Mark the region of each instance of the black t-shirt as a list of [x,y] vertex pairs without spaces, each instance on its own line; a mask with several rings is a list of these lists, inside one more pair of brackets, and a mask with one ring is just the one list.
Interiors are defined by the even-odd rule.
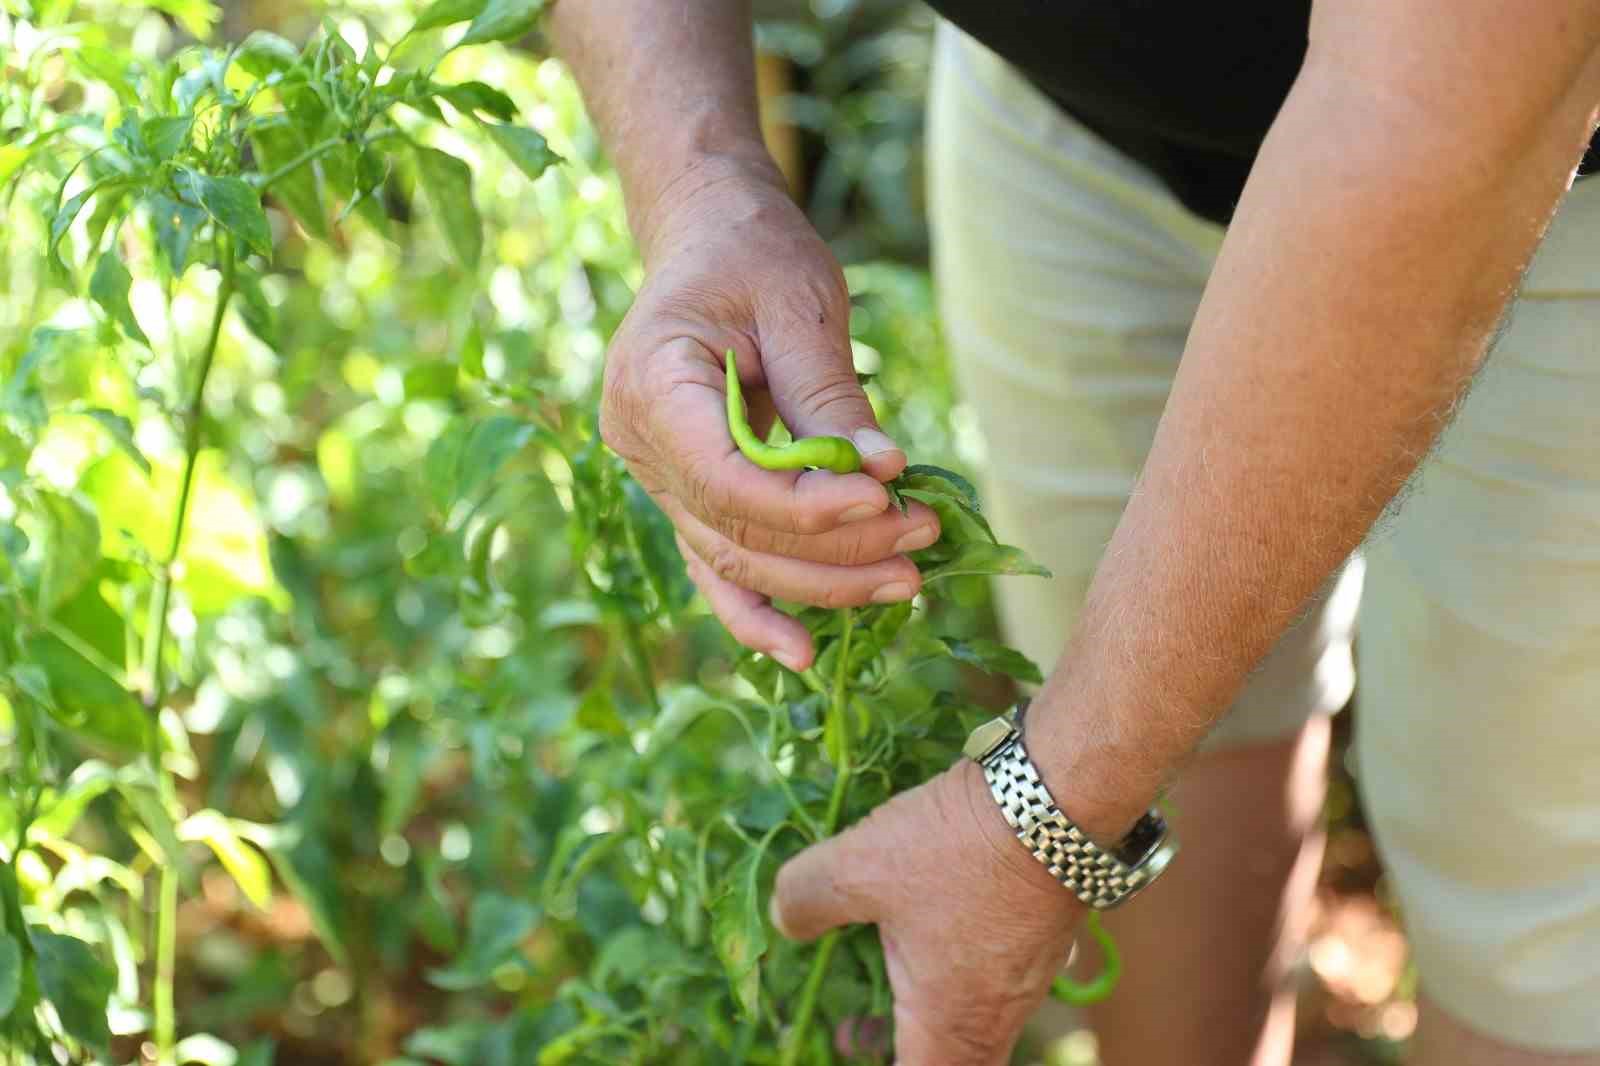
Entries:
[[[1125,153],[1150,167],[1193,212],[1222,223],[1229,219],[1267,131],[1292,86],[1306,53],[1311,0],[1234,0],[1217,4],[1180,0],[928,0],[931,6],[1011,63],[1068,112]],[[1585,160],[1585,170],[1600,170],[1599,136]]]

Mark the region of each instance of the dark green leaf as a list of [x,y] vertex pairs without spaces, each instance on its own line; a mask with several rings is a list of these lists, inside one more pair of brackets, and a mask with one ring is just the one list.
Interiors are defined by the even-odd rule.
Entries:
[[498,475],[502,466],[522,449],[534,436],[536,427],[514,416],[498,415],[484,420],[473,427],[462,454],[457,475],[457,498],[472,499]]
[[419,146],[416,151],[419,182],[447,242],[458,261],[470,269],[475,269],[481,257],[483,239],[481,222],[472,195],[472,177],[470,169],[465,162],[437,149]]
[[132,278],[120,258],[118,250],[114,247],[101,255],[90,280],[89,295],[124,331],[132,339],[148,347],[149,342],[135,318],[129,300]]
[[[314,163],[305,163],[279,177],[270,187],[270,195],[278,199],[309,233],[325,240],[329,235],[326,210],[322,198],[318,174]],[[284,120],[277,123],[257,125],[251,133],[260,167],[263,172],[274,172],[302,154],[308,146],[300,129]]]
[[146,197],[145,203],[151,214],[156,231],[157,241],[174,275],[181,276],[188,265],[190,248],[195,232],[206,217],[205,211],[197,206],[186,204],[160,193],[154,193]]
[[438,987],[455,990],[471,988],[487,983],[495,969],[508,962],[521,958],[520,947],[539,918],[538,908],[525,901],[490,892],[480,894],[473,899],[468,916],[466,942],[449,969],[429,971],[428,980]]
[[142,750],[147,730],[147,717],[138,701],[115,680],[56,637],[48,634],[32,634],[23,644],[29,659],[44,670],[55,698],[55,715],[65,726],[123,751],[134,752]]
[[956,495],[913,488],[901,488],[900,492],[903,498],[917,500],[929,506],[936,514],[940,523],[940,542],[957,545],[975,541],[997,542],[987,520],[979,513],[968,507],[963,498]]
[[87,202],[96,195],[121,197],[127,186],[125,179],[113,178],[103,178],[85,188],[61,205],[52,218],[48,248],[48,255],[59,262],[58,253],[60,242]]
[[517,114],[516,104],[506,94],[480,81],[471,81],[447,86],[432,86],[436,93],[462,112],[469,113],[482,111],[504,122],[512,120]]
[[0,932],[0,1021],[8,1016],[16,1002],[20,991],[22,975],[22,954],[18,942],[8,934]]
[[173,179],[181,197],[190,203],[198,205],[220,226],[235,235],[248,247],[270,259],[272,249],[271,231],[257,191],[241,179],[233,177],[212,177],[188,168],[178,168]]
[[983,638],[974,638],[965,640],[942,636],[941,641],[955,659],[992,673],[1003,674],[1024,682],[1037,684],[1043,682],[1039,667],[1021,653],[997,642]]
[[115,973],[100,961],[85,942],[30,926],[28,934],[35,958],[36,971],[42,992],[55,1008],[66,1032],[80,1042],[103,1053],[107,1048],[110,1036],[106,1016],[107,1001],[115,985]]
[[267,299],[260,283],[260,277],[254,271],[243,269],[238,272],[237,287],[241,300],[237,306],[241,318],[252,333],[270,347],[277,347],[278,342],[275,311]]
[[544,6],[544,0],[491,0],[475,18],[458,44],[460,46],[520,38],[534,27]]
[[484,11],[487,0],[436,0],[419,17],[408,32],[407,36],[474,18]]
[[934,487],[924,483],[928,479],[943,483],[955,489],[973,510],[981,510],[978,495],[973,485],[964,477],[950,470],[930,464],[914,464],[907,467],[896,481],[901,488],[929,488]]
[[341,928],[342,898],[332,860],[325,846],[311,837],[302,837],[293,847],[268,849],[268,854],[281,881],[307,908],[313,925],[327,950],[340,963],[348,965],[349,955],[340,933]]
[[544,137],[534,130],[524,127],[484,122],[484,126],[502,150],[520,170],[530,178],[537,178],[551,165],[560,161],[561,157],[549,149]]

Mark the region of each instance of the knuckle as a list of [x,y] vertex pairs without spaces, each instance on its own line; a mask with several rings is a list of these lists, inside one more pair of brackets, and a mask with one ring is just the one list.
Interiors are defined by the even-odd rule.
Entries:
[[744,552],[736,546],[730,543],[723,542],[713,545],[705,555],[705,561],[712,573],[723,580],[741,587],[747,587],[748,573],[748,562]]
[[828,373],[819,375],[806,385],[794,399],[801,407],[815,415],[843,408],[848,414],[863,402],[863,396],[859,385],[853,376],[842,374]]

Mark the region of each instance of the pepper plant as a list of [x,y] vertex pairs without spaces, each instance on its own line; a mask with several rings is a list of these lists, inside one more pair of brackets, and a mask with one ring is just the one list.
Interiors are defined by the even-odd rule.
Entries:
[[[581,122],[564,131],[560,167],[531,114],[575,105],[571,86],[535,58],[539,99],[520,107],[497,78],[538,4],[444,0],[393,26],[339,17],[297,43],[263,32],[224,48],[135,46],[142,35],[205,37],[217,14],[204,0],[165,0],[159,14],[54,1],[8,10],[0,119],[0,542],[0,1048],[16,1062],[312,1062],[291,1026],[307,987],[271,949],[222,970],[180,919],[216,906],[220,870],[244,905],[265,914],[292,897],[318,950],[340,1061],[455,1064],[872,1061],[883,1057],[889,991],[870,929],[793,946],[766,926],[765,899],[778,861],[947,765],[1001,689],[974,696],[977,675],[1036,680],[1026,659],[973,631],[985,575],[1037,572],[1021,553],[997,543],[964,479],[934,466],[911,468],[893,490],[938,512],[945,534],[917,557],[927,588],[917,605],[800,612],[821,653],[804,675],[738,649],[693,599],[668,523],[594,432],[599,350],[638,279],[614,183]],[[852,267],[865,355],[885,371],[874,393],[896,434],[942,455],[954,434],[909,353],[934,349],[925,277]],[[388,298],[368,296],[350,279],[404,269]]]

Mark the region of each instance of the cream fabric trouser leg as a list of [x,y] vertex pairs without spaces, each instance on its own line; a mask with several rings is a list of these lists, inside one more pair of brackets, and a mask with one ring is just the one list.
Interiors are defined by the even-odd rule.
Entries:
[[[1571,193],[1527,281],[1508,332],[1397,516],[1383,524],[1366,554],[1349,563],[1261,665],[1207,746],[1220,747],[1284,737],[1311,716],[1338,711],[1354,690],[1353,629],[1366,575],[1361,644],[1363,712],[1358,749],[1362,783],[1429,994],[1468,1023],[1514,1043],[1541,1048],[1600,1049],[1600,178]],[[1055,579],[1001,582],[996,591],[1007,637],[1047,668],[1060,652],[1147,452],[1223,231],[1186,211],[1157,178],[1066,116],[1008,65],[949,25],[941,26],[930,104],[929,178],[939,302],[962,393],[975,410],[988,447],[986,498],[997,530],[1054,570]]]

